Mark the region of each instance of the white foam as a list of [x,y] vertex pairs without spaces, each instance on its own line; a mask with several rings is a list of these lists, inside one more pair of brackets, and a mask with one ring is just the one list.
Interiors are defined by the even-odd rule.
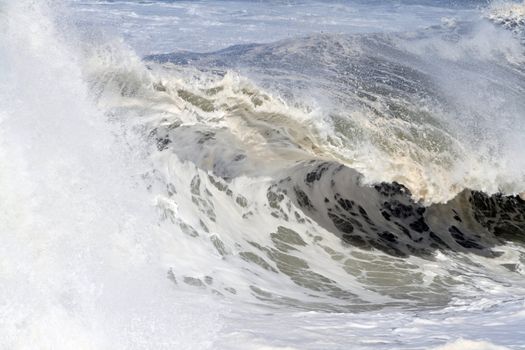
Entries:
[[108,348],[174,348],[209,347],[220,327],[217,305],[209,303],[208,296],[173,294],[173,284],[165,277],[170,264],[161,242],[165,232],[159,228],[145,192],[133,177],[143,170],[128,148],[115,142],[113,134],[121,132],[106,122],[104,114],[92,104],[78,64],[80,58],[61,39],[53,22],[46,13],[49,9],[42,3],[21,1],[3,4],[1,16],[3,29],[0,41],[0,96],[0,122],[2,126],[0,188],[2,199],[0,206],[1,235],[0,282],[1,346],[7,348],[103,349]]
[[490,19],[505,26],[509,27],[511,29],[516,26],[521,26],[525,25],[525,2],[503,1],[501,0],[492,2],[486,11],[486,16]]
[[489,342],[481,341],[475,341],[463,339],[459,339],[455,341],[445,345],[434,348],[436,350],[508,350],[509,348],[501,346],[496,345]]

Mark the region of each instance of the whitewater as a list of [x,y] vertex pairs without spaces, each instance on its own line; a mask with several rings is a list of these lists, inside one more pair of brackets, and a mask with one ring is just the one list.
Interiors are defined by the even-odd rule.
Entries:
[[0,0],[0,349],[525,349],[525,43],[525,2],[432,1],[190,1]]

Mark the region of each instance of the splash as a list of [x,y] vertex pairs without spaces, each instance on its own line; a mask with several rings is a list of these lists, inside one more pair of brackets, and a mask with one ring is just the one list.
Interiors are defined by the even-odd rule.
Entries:
[[114,133],[121,134],[119,128],[107,123],[105,116],[92,102],[79,65],[81,59],[60,35],[55,23],[48,17],[50,9],[43,3],[21,1],[5,4],[2,8],[2,32],[0,42],[0,73],[3,77],[0,86],[0,122],[2,126],[0,153],[3,166],[0,175],[2,238],[0,266],[2,347],[15,348],[122,348],[151,346],[170,348],[208,347],[217,329],[218,316],[215,308],[198,296],[173,295],[172,284],[165,276],[174,254],[161,245],[165,232],[154,219],[156,215],[149,205],[149,200],[136,178],[143,166],[127,148],[115,141]]

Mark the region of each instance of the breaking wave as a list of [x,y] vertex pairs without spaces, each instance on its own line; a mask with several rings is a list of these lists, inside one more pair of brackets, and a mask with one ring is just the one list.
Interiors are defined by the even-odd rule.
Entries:
[[[251,110],[245,112],[251,119],[264,118],[265,113],[276,114],[273,118],[288,123],[299,122],[304,130],[298,131],[291,125],[275,126],[294,148],[301,148],[312,156],[334,160],[362,172],[369,184],[385,181],[402,183],[410,189],[415,199],[425,203],[446,202],[466,188],[491,193],[519,194],[522,190],[524,176],[521,165],[523,99],[523,47],[508,32],[482,22],[477,24],[449,24],[420,33],[346,36],[323,35],[262,45],[235,46],[212,54],[178,53],[148,57],[154,62],[170,62],[216,72],[232,69],[243,72],[267,91],[256,90],[253,94],[278,96],[284,100],[272,105],[273,101],[260,100],[249,104]],[[190,93],[208,102],[208,107],[218,104],[212,112],[229,114],[218,107],[227,96],[224,92],[206,96],[189,84]],[[303,148],[304,139],[313,144],[313,149]],[[265,142],[270,148],[276,144],[267,137]],[[219,82],[216,86],[222,88],[224,83]]]
[[[318,35],[270,43],[235,46],[213,53],[180,52],[139,58],[123,41],[95,33],[79,33],[72,23],[59,22],[48,6],[27,1],[2,5],[0,44],[0,122],[2,126],[0,188],[4,243],[0,260],[2,285],[2,324],[10,347],[44,344],[59,346],[64,324],[73,338],[71,345],[109,346],[115,338],[119,344],[143,344],[186,348],[195,343],[211,348],[220,331],[224,305],[214,300],[232,300],[260,307],[325,312],[362,312],[390,307],[432,309],[479,300],[486,290],[501,301],[525,298],[524,265],[525,200],[518,194],[525,189],[524,126],[525,98],[525,49],[513,33],[486,20],[466,24],[445,20],[442,25],[418,32],[390,34]],[[197,320],[187,316],[204,307]]]
[[[248,264],[253,274],[242,278],[251,282],[235,292],[261,300],[315,310],[368,310],[401,303],[443,306],[454,294],[440,292],[451,287],[438,278],[417,287],[426,278],[422,267],[439,252],[446,254],[471,253],[483,259],[501,259],[503,245],[522,245],[525,207],[518,194],[523,188],[523,172],[520,161],[524,83],[523,48],[510,33],[487,22],[446,24],[423,32],[388,35],[322,35],[273,43],[236,46],[212,53],[173,53],[138,59],[109,46],[92,56],[88,77],[98,101],[113,117],[131,119],[151,145],[148,152],[156,163],[147,175],[148,180],[156,184],[159,205],[164,217],[192,237],[208,236],[220,257],[234,256]],[[274,273],[285,276],[304,290],[298,295],[291,285],[286,293],[267,282]],[[362,293],[353,293],[356,283],[365,289],[377,291],[380,302],[372,302]],[[365,274],[348,248],[364,250],[360,258],[379,262],[365,265]],[[407,280],[404,262],[406,258],[418,260],[414,274]],[[515,273],[522,271],[521,260],[499,264]],[[402,266],[387,275],[381,273],[389,263]],[[180,205],[191,198],[191,202],[182,221]],[[311,302],[304,293],[328,300]],[[190,279],[190,284],[205,285],[200,279]],[[443,70],[454,71],[451,79],[444,76]],[[195,169],[181,176],[181,167]],[[274,227],[261,236],[260,227]],[[335,267],[346,276],[332,275]],[[490,50],[484,42],[487,37],[492,41]],[[229,295],[228,288],[218,292]]]

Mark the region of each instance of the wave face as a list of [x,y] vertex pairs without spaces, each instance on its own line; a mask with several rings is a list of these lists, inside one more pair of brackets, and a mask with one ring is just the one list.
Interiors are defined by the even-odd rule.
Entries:
[[[281,4],[223,3],[76,1],[70,3],[15,1],[0,4],[0,155],[1,227],[0,281],[1,345],[7,348],[51,348],[282,349],[342,349],[408,349],[463,346],[502,349],[485,341],[518,349],[523,339],[525,284],[525,160],[522,154],[525,130],[525,48],[514,28],[491,18],[468,2],[453,6],[447,3],[348,4],[303,2],[290,6]],[[211,52],[184,51],[137,54],[146,48],[175,44],[167,35],[187,14],[208,22],[195,22],[190,39],[205,28],[246,21],[258,29],[267,25],[272,39],[263,43],[230,28],[209,39],[229,43],[232,29],[238,44]],[[141,32],[112,33],[110,24],[116,17],[121,28],[150,28],[147,45]],[[323,25],[325,32],[313,34],[308,24],[313,10],[319,10]],[[277,37],[285,24],[290,26],[294,38]],[[392,24],[395,30],[379,30],[384,23]],[[291,22],[279,13],[301,19]]]

